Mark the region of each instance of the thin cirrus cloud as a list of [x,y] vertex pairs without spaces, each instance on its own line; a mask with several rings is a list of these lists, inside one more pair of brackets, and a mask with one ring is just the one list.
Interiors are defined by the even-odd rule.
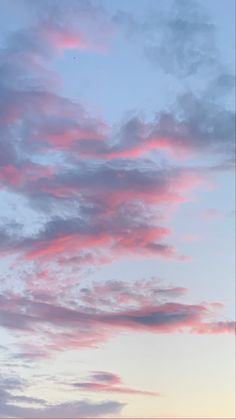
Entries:
[[[67,290],[66,295],[59,295],[64,302],[58,301],[56,297],[46,302],[44,296],[39,292],[31,290],[28,296],[22,296],[8,292],[5,296],[1,296],[1,326],[14,333],[21,331],[30,332],[33,338],[31,344],[24,343],[24,338],[21,339],[22,354],[26,353],[29,360],[31,350],[34,355],[31,360],[34,360],[38,350],[39,358],[51,356],[56,352],[85,347],[95,347],[116,335],[126,331],[139,333],[143,332],[156,333],[181,333],[216,334],[235,333],[235,322],[223,319],[219,312],[219,304],[192,304],[174,301],[175,298],[181,298],[187,293],[185,289],[171,286],[167,287],[155,284],[155,281],[140,282],[139,291],[134,292],[132,288],[119,281],[109,284],[105,283],[97,285],[90,289],[81,288],[77,298],[73,300],[73,296]],[[39,341],[45,341],[43,346]]]
[[93,402],[85,400],[86,401],[81,401],[75,401],[57,404],[55,405],[50,405],[44,408],[40,408],[26,407],[19,406],[8,403],[2,406],[1,409],[2,414],[9,417],[15,417],[25,419],[31,419],[32,417],[36,417],[42,419],[54,418],[56,417],[59,419],[66,419],[69,417],[72,419],[98,417],[105,417],[104,416],[119,414],[121,410],[125,405],[116,401]]
[[[96,403],[89,400],[80,400],[82,401],[72,400],[66,403],[53,404],[49,404],[46,400],[22,395],[22,393],[26,390],[29,385],[29,383],[15,376],[0,376],[0,413],[1,417],[15,417],[24,419],[39,418],[56,418],[65,419],[69,417],[77,419],[77,418],[98,417],[104,417],[104,415],[110,415],[119,414],[124,406],[124,404],[116,401],[108,400]],[[21,395],[15,395],[15,392],[20,393]],[[24,407],[19,404],[24,403]],[[38,407],[33,407],[34,404]]]
[[123,386],[120,376],[115,374],[101,371],[94,371],[90,376],[87,381],[81,382],[77,382],[72,384],[73,387],[81,391],[92,392],[99,392],[124,394],[150,396],[157,397],[161,397],[160,393],[141,390],[139,390]]

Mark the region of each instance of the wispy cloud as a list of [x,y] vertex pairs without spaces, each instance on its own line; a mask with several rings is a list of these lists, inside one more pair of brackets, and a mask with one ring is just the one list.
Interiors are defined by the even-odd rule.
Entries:
[[[21,1],[22,8],[28,6],[30,24],[8,34],[0,49],[0,195],[12,198],[9,206],[22,213],[21,223],[6,211],[0,219],[0,254],[9,271],[5,275],[5,264],[2,275],[0,302],[0,326],[17,341],[9,356],[14,360],[28,364],[56,356],[59,352],[97,347],[113,337],[126,333],[147,333],[164,334],[185,333],[214,335],[235,333],[235,322],[223,317],[221,303],[201,303],[190,300],[185,287],[164,284],[158,280],[133,280],[128,273],[124,281],[116,280],[87,282],[85,273],[102,265],[129,258],[133,260],[160,258],[168,263],[189,261],[190,257],[181,253],[181,243],[173,245],[174,226],[169,220],[181,205],[190,201],[195,190],[204,188],[210,178],[234,168],[235,134],[235,115],[229,98],[234,88],[234,76],[222,63],[216,43],[214,27],[203,10],[193,1],[175,1],[167,14],[152,14],[140,21],[132,14],[117,12],[113,17],[101,7],[88,1],[40,0],[39,2]],[[109,54],[109,48],[116,48],[111,42],[116,36],[123,43],[124,29],[129,32],[130,41],[139,40],[138,45],[152,64],[178,80],[191,81],[194,76],[204,75],[204,86],[201,90],[189,88],[186,83],[169,105],[157,111],[154,116],[143,116],[141,109],[112,126],[105,119],[88,111],[83,103],[78,103],[63,94],[63,81],[56,70],[58,61],[72,54]],[[46,400],[26,395],[27,384],[19,378],[2,378],[0,385],[0,415],[21,418],[69,418],[102,417],[118,414],[124,406],[121,402],[110,400],[95,402],[88,400],[71,400],[67,403],[49,404]],[[93,371],[85,380],[74,380],[69,384],[73,391],[137,395],[159,397],[159,393],[126,386],[119,375],[103,371]],[[206,213],[207,217],[215,217],[218,213],[217,208]],[[187,242],[198,238],[193,236],[182,236]],[[35,214],[35,220],[30,220],[29,214]]]
[[30,383],[15,375],[0,376],[0,417],[14,417],[27,419],[36,418],[54,418],[56,417],[61,419],[68,418],[104,417],[119,414],[125,404],[115,401],[109,400],[98,402],[93,402],[89,400],[72,400],[65,403],[53,404],[49,404],[46,400],[25,395],[25,392],[30,385]]
[[[97,285],[91,290],[82,288],[75,302],[68,294],[68,304],[51,301],[46,302],[44,295],[40,299],[40,293],[32,293],[27,297],[10,294],[1,297],[1,326],[14,333],[20,331],[31,332],[31,344],[27,343],[23,350],[30,358],[30,352],[39,351],[39,356],[49,356],[54,352],[86,347],[95,347],[110,338],[125,331],[139,333],[143,332],[158,333],[187,333],[208,334],[235,333],[235,321],[222,319],[218,312],[218,306],[214,311],[214,305],[181,303],[174,302],[174,298],[183,296],[186,290],[181,288],[171,287],[164,288],[151,282],[141,283],[139,291],[134,291],[121,282]],[[40,341],[46,342],[42,347]]]
[[127,387],[123,385],[120,376],[114,374],[101,371],[97,371],[92,373],[90,377],[86,381],[82,382],[76,382],[71,385],[81,391],[92,392],[119,393],[123,394],[138,395],[149,396],[160,397],[160,394],[156,392],[152,392],[143,390],[139,390]]

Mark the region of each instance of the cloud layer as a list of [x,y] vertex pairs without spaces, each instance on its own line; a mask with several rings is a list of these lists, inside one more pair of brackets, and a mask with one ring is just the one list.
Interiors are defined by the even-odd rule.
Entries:
[[[191,259],[190,254],[183,254],[180,243],[174,244],[175,229],[173,219],[181,206],[196,198],[196,191],[203,190],[222,172],[230,172],[234,167],[235,137],[235,114],[229,98],[234,88],[234,76],[221,62],[216,44],[214,26],[195,2],[175,1],[167,14],[156,14],[140,20],[135,16],[118,10],[113,16],[99,6],[88,1],[40,0],[40,2],[21,1],[22,7],[28,7],[30,24],[7,34],[0,48],[0,199],[5,205],[0,215],[0,252],[2,266],[0,296],[0,327],[17,342],[9,352],[9,358],[31,363],[57,357],[61,352],[96,347],[123,333],[185,333],[201,335],[235,334],[235,323],[218,311],[221,302],[195,302],[188,297],[186,288],[178,285],[167,285],[157,280],[133,280],[127,272],[123,280],[107,280],[102,278],[94,282],[87,280],[89,273],[103,265],[123,260],[160,259],[169,263],[188,263]],[[147,117],[139,109],[112,126],[104,117],[90,113],[84,104],[67,97],[63,92],[63,81],[56,70],[59,61],[70,60],[72,53],[108,57],[118,41],[123,42],[128,33],[131,49],[136,43],[150,63],[171,77],[176,77],[183,85],[171,104]],[[66,418],[95,417],[119,414],[124,404],[114,400],[96,402],[80,399],[58,404],[50,404],[44,399],[27,396],[27,385],[19,378],[2,378],[0,385],[0,415],[10,417]],[[74,392],[159,397],[161,393],[127,387],[118,374],[93,370],[87,378],[69,383]],[[183,82],[196,76],[206,80],[204,87],[191,89]],[[190,241],[197,235],[185,235],[186,240]]]

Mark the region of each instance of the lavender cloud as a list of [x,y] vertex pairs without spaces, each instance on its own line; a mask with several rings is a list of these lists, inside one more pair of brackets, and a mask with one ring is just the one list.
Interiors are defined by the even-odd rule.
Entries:
[[138,395],[158,397],[161,395],[156,392],[151,392],[143,390],[139,390],[127,387],[122,385],[122,381],[120,377],[116,374],[98,371],[99,372],[93,372],[87,381],[73,383],[73,387],[81,391],[94,392],[116,393],[121,394]]
[[[174,333],[183,332],[203,334],[235,333],[235,323],[230,320],[222,320],[217,311],[213,311],[213,305],[203,304],[175,303],[173,299],[184,294],[185,290],[174,287],[162,287],[149,282],[140,283],[139,291],[133,292],[131,288],[119,282],[115,284],[98,285],[89,291],[82,288],[76,299],[70,296],[66,305],[64,296],[63,302],[40,300],[40,296],[32,290],[31,295],[25,296],[9,293],[1,298],[1,326],[15,334],[21,331],[30,332],[31,338],[30,347],[42,352],[43,356],[49,356],[55,352],[86,347],[95,347],[113,336],[127,331],[131,333],[149,332],[154,333]],[[108,303],[103,300],[102,293],[103,289],[108,296]],[[27,348],[27,338],[24,347]],[[164,294],[164,299],[159,296]]]

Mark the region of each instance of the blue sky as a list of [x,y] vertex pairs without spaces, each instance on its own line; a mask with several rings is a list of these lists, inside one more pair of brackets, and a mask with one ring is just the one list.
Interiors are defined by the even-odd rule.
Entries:
[[0,254],[0,343],[2,371],[0,378],[0,418],[83,418],[87,417],[142,418],[235,418],[234,388],[235,312],[235,46],[235,3],[229,0],[225,2],[182,0],[169,1],[51,0],[2,0],[0,22]]

